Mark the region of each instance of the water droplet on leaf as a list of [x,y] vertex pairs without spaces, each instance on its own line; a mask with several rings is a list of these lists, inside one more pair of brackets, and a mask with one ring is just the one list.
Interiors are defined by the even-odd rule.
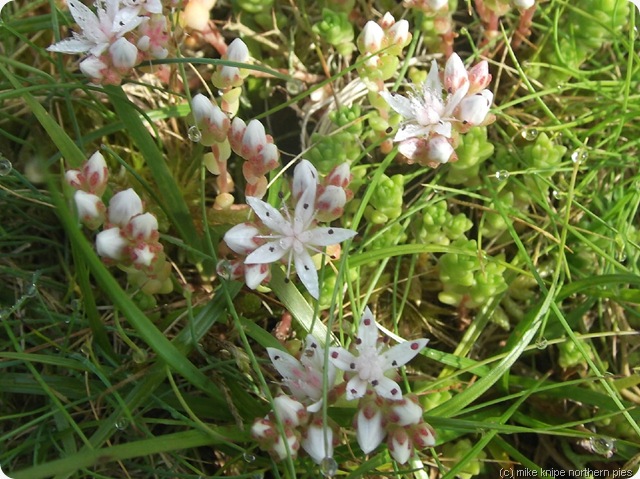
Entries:
[[30,297],[34,297],[37,293],[37,286],[35,283],[31,283],[25,292],[26,296]]
[[252,463],[255,462],[256,458],[257,457],[253,454],[249,452],[245,452],[243,455],[243,460],[248,463]]
[[546,338],[542,337],[538,339],[535,344],[536,347],[541,350],[545,349],[548,345],[548,341]]
[[202,133],[201,132],[197,126],[191,126],[188,130],[188,136],[191,141],[196,143],[200,141],[202,137]]
[[581,148],[578,149],[574,151],[573,151],[571,155],[571,159],[573,163],[581,163],[587,160],[588,158],[588,154],[586,150]]
[[12,170],[12,165],[11,161],[1,155],[0,156],[0,176],[7,176]]
[[333,477],[337,474],[338,468],[337,462],[331,457],[325,457],[320,463],[320,470],[324,477]]
[[605,457],[611,457],[613,454],[615,449],[616,443],[615,439],[607,437],[591,437],[589,440],[590,445],[594,453],[601,455]]
[[123,430],[127,428],[129,424],[128,420],[126,418],[122,418],[118,420],[117,420],[114,425],[116,429],[121,430]]
[[495,173],[495,178],[499,181],[505,181],[509,178],[510,174],[507,170],[500,170]]
[[528,129],[524,129],[521,133],[521,135],[525,140],[529,141],[532,141],[536,139],[539,133],[537,129],[533,128],[526,128]]

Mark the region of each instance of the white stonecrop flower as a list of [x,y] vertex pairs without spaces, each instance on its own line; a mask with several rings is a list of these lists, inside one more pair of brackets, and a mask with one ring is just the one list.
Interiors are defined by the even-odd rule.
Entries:
[[[453,115],[454,111],[467,92],[468,88],[468,82],[463,82],[453,94],[444,99],[442,85],[439,76],[437,63],[433,59],[431,68],[427,78],[420,91],[416,91],[408,97],[386,91],[379,93],[387,102],[389,106],[403,117],[404,121],[394,138],[394,142],[400,142],[412,138],[428,136],[433,133],[450,138],[452,131],[452,122],[457,121]],[[454,68],[458,63],[450,59],[458,56],[454,53],[447,63],[451,75],[467,77],[467,73],[462,65],[462,73],[458,68]]]
[[[283,378],[283,382],[289,389],[297,400],[313,403],[306,407],[309,412],[318,412],[322,406],[324,374],[325,376],[324,363],[325,351],[313,335],[308,335],[305,342],[305,348],[300,360],[285,352],[275,348],[267,348],[267,352],[274,366]],[[330,390],[333,386],[336,376],[336,369],[330,362],[326,371],[327,390]]]
[[[292,218],[288,210],[284,210],[285,215],[269,204],[255,197],[247,197],[247,202],[268,230],[268,234],[257,235],[253,238],[266,242],[246,256],[245,264],[269,264],[286,257],[289,273],[293,262],[298,276],[311,295],[317,299],[320,295],[317,270],[312,258],[312,254],[321,253],[320,248],[337,244],[355,236],[356,232],[345,228],[329,227],[319,227],[315,226],[317,181],[317,171],[307,160],[303,160],[294,170],[294,196],[298,189],[295,185],[308,185],[306,189],[300,192]],[[247,247],[247,242],[237,240],[243,233],[248,232],[250,227],[246,223],[232,227],[225,235],[224,240],[233,251],[241,251]],[[309,181],[310,174],[314,178],[313,183]]]
[[402,400],[402,393],[399,385],[387,375],[411,360],[426,346],[429,340],[424,338],[404,342],[387,349],[385,343],[378,344],[378,330],[376,322],[369,308],[366,308],[360,322],[355,343],[358,355],[353,354],[343,348],[337,347],[330,348],[329,360],[339,369],[353,374],[346,386],[346,400],[351,400],[363,397],[367,391],[367,387],[371,385],[377,394],[384,398],[392,400]]
[[133,217],[143,213],[143,208],[142,201],[135,191],[131,188],[117,193],[110,199],[108,210],[108,219],[109,223],[125,228]]
[[76,22],[81,29],[81,33],[74,32],[72,38],[63,40],[49,47],[48,51],[67,54],[86,53],[98,57],[102,55],[115,40],[138,27],[146,18],[138,16],[135,10],[121,9],[119,0],[95,0],[96,14],[79,0],[67,0],[70,12]]

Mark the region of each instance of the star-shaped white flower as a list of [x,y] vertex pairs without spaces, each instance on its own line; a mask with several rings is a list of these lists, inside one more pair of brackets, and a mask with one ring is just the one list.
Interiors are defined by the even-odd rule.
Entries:
[[330,348],[329,360],[339,369],[353,374],[346,386],[346,399],[351,400],[363,397],[370,384],[377,394],[384,398],[392,400],[402,400],[402,393],[399,385],[387,375],[411,360],[426,346],[429,340],[424,338],[404,342],[387,349],[384,342],[378,342],[378,328],[375,320],[368,306],[364,312],[360,322],[355,343],[358,355],[353,354],[343,348],[335,347]]
[[49,47],[47,51],[70,54],[88,53],[97,57],[101,56],[109,47],[116,40],[139,26],[146,18],[138,15],[133,9],[120,9],[120,0],[95,0],[96,14],[79,0],[68,0],[69,11],[81,29],[81,33],[73,32],[73,37],[61,41]]
[[459,76],[462,80],[456,89],[444,99],[442,86],[439,76],[437,63],[433,59],[431,68],[427,78],[419,91],[415,91],[407,97],[386,91],[379,93],[387,102],[389,106],[403,117],[404,121],[394,138],[394,142],[401,142],[411,138],[426,137],[433,133],[450,138],[452,130],[452,122],[458,121],[454,116],[454,111],[469,90],[469,84],[466,71],[462,62],[449,62],[451,72],[450,76]]
[[[311,295],[317,299],[319,295],[318,273],[312,258],[313,254],[320,253],[322,247],[333,245],[354,237],[357,233],[349,229],[333,227],[317,227],[315,223],[316,207],[317,173],[310,162],[303,160],[294,170],[294,197],[298,195],[293,217],[286,208],[283,214],[271,205],[255,197],[247,197],[247,202],[270,233],[255,236],[256,239],[266,242],[251,252],[245,259],[245,264],[266,264],[275,262],[286,257],[289,272],[293,263],[298,276]],[[247,231],[247,223],[233,227],[225,236],[225,240],[232,250],[236,251],[234,238],[240,233]]]
[[[283,384],[287,386],[296,399],[305,402],[313,402],[306,408],[310,412],[318,412],[322,406],[324,371],[324,363],[325,351],[314,336],[310,334],[306,337],[305,347],[300,360],[285,352],[275,348],[266,348],[269,356],[274,366],[283,378]],[[326,371],[327,384],[329,391],[333,386],[336,376],[336,369],[330,362]]]

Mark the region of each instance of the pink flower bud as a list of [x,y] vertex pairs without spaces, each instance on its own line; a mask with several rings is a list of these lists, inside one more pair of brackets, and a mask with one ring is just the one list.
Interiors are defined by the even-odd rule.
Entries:
[[469,82],[468,75],[463,63],[459,56],[455,53],[453,53],[446,62],[444,76],[444,86],[446,91],[451,94],[458,90]]
[[276,429],[274,423],[270,420],[266,418],[256,419],[253,424],[251,428],[251,435],[256,441],[261,442],[272,438],[277,434]]
[[400,20],[392,25],[387,32],[389,38],[391,43],[404,47],[411,39],[411,35],[409,32],[409,25],[408,21],[403,19],[404,20]]
[[476,93],[486,88],[489,84],[493,76],[489,72],[488,61],[481,61],[472,67],[468,72],[469,81],[470,81],[469,95]]
[[143,211],[142,202],[140,198],[134,190],[130,188],[114,195],[110,201],[108,211],[108,219],[110,223],[124,228],[131,219],[133,217],[142,213]]
[[80,220],[89,228],[93,230],[99,227],[104,221],[106,208],[99,196],[81,190],[77,190],[74,195],[74,199]]
[[137,63],[138,51],[137,47],[123,37],[122,36],[109,47],[109,51],[114,67],[121,70],[127,70],[134,67]]
[[105,71],[109,66],[97,57],[92,55],[91,55],[80,62],[79,67],[82,73],[86,76],[94,80],[99,81],[103,79],[105,74]]
[[106,162],[103,156],[100,152],[95,152],[87,161],[84,165],[82,170],[85,181],[88,187],[88,191],[97,195],[101,197],[106,189],[108,181],[108,170]]
[[254,251],[263,242],[257,237],[260,233],[259,229],[251,223],[242,223],[231,228],[224,236],[224,240],[231,250],[241,255],[247,255]]
[[226,54],[226,58],[231,61],[242,63],[248,62],[249,58],[249,51],[246,45],[240,38],[235,38],[229,45]]
[[431,447],[435,446],[436,442],[435,436],[436,436],[434,429],[428,424],[423,422],[419,426],[415,428],[412,436],[415,447],[422,449],[427,447]]
[[393,26],[395,23],[395,19],[391,13],[387,11],[382,18],[378,22],[382,29],[386,30]]
[[133,264],[137,269],[148,269],[152,267],[157,258],[158,248],[162,249],[160,244],[151,245],[146,243],[141,243],[132,249],[130,253]]
[[342,215],[347,199],[344,188],[333,185],[328,185],[316,199],[316,207],[318,211],[318,214],[322,221],[330,221],[339,217]]
[[250,160],[257,156],[265,146],[267,142],[266,134],[264,127],[260,121],[253,119],[247,125],[242,140],[241,156],[246,159]]
[[325,184],[338,186],[342,188],[347,188],[353,177],[353,176],[350,172],[350,168],[349,163],[345,162],[333,168],[325,178]]
[[427,153],[428,161],[432,163],[439,164],[447,163],[455,153],[454,149],[448,139],[438,134],[430,139],[427,144]]
[[296,166],[294,170],[292,185],[292,193],[293,197],[296,201],[308,190],[313,189],[317,189],[318,183],[318,172],[312,163],[307,160],[303,159]]
[[241,155],[242,146],[243,142],[243,138],[247,127],[246,123],[239,117],[234,117],[231,123],[231,126],[228,132],[228,138],[232,149],[236,154]]
[[468,124],[474,126],[482,124],[485,120],[489,112],[493,99],[493,95],[491,91],[485,89],[479,93],[465,98],[460,102],[459,108],[459,112],[457,116],[464,124]]
[[366,455],[376,449],[383,440],[386,434],[383,424],[382,412],[373,403],[369,403],[362,408],[358,413],[356,418],[357,440],[360,447]]
[[388,447],[392,457],[400,464],[405,464],[411,455],[412,451],[412,443],[404,428],[396,428],[391,432],[387,441]]
[[132,218],[127,225],[126,231],[130,238],[136,241],[156,241],[159,235],[158,230],[158,222],[156,218],[153,214],[147,212],[147,213],[137,215]]
[[304,405],[286,395],[281,395],[273,399],[273,406],[276,413],[282,422],[287,426],[295,428],[306,422],[308,418],[308,414]]
[[209,140],[205,146],[210,146],[212,140],[215,142],[222,142],[226,139],[228,131],[230,127],[230,121],[226,114],[215,104],[201,94],[198,94],[193,97],[191,107],[197,126],[205,130],[203,133],[210,136]]
[[96,248],[98,255],[106,259],[117,261],[124,259],[129,243],[121,233],[120,228],[115,227],[102,230],[96,237]]
[[256,289],[261,283],[266,282],[270,279],[271,275],[270,273],[269,264],[245,264],[244,272],[246,285],[251,289]]
[[76,189],[83,189],[86,182],[83,174],[78,170],[73,169],[65,171],[65,179],[68,184],[72,187]]
[[[281,436],[277,436],[274,441],[274,442],[269,451],[279,460],[283,460],[288,457],[295,459],[300,447],[300,442],[297,435],[289,429],[285,427],[285,441]],[[287,449],[287,445],[288,443],[288,451]]]
[[396,401],[391,408],[392,412],[391,420],[399,426],[405,426],[417,424],[422,421],[423,409],[416,401],[411,400],[410,396],[406,396],[400,401]]
[[357,40],[358,48],[362,54],[368,53],[374,53],[382,49],[385,36],[384,30],[375,21],[368,21],[362,30]]

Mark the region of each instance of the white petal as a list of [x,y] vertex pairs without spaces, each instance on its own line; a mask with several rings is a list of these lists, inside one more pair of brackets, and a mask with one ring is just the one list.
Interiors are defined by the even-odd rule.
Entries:
[[422,407],[415,402],[408,399],[404,399],[401,401],[396,401],[394,406],[391,406],[395,417],[394,423],[403,427],[411,425],[416,425],[422,421],[423,411]]
[[100,32],[101,34],[100,25],[97,16],[88,7],[78,0],[68,0],[67,3],[71,14],[76,22],[81,28],[86,35],[91,35]]
[[346,386],[346,400],[352,400],[360,398],[364,396],[366,392],[367,387],[369,382],[362,380],[359,376],[355,376],[349,380]]
[[427,144],[427,157],[429,161],[443,164],[449,161],[455,151],[450,142],[445,137],[437,135],[431,138]]
[[249,58],[249,53],[248,49],[246,45],[240,38],[235,38],[229,45],[227,49],[226,55],[228,60],[236,62],[242,63],[246,62]]
[[389,438],[388,443],[389,449],[392,456],[399,464],[405,464],[408,460],[412,451],[412,444],[405,430],[401,428],[394,430],[393,435]]
[[302,441],[302,447],[317,464],[321,463],[324,458],[333,456],[333,432],[331,428],[316,425],[312,425],[307,430],[306,436]]
[[118,261],[124,258],[127,246],[129,245],[128,241],[122,236],[120,228],[114,227],[116,228],[109,228],[102,231],[96,236],[96,249],[99,256]]
[[48,47],[47,50],[51,52],[70,54],[83,53],[88,51],[94,44],[85,38],[81,37],[77,37],[75,38],[68,38]]
[[427,140],[420,138],[412,138],[404,141],[400,142],[398,149],[399,153],[403,155],[409,159],[415,161],[419,161],[427,157]]
[[490,108],[493,98],[492,92],[488,90],[484,90],[481,92],[469,97],[464,98],[460,103],[460,108],[458,117],[462,121],[471,125],[479,125],[485,120]]
[[349,229],[341,228],[323,227],[320,227],[307,231],[300,235],[301,240],[305,242],[305,244],[316,246],[327,246],[340,243],[357,235],[357,232]]
[[394,400],[400,400],[402,397],[402,393],[399,385],[395,381],[385,376],[383,376],[376,380],[374,388],[377,394],[382,397],[387,399]]
[[265,264],[245,264],[244,267],[244,276],[246,285],[251,289],[255,289],[266,279],[270,276],[269,266]]
[[358,413],[356,420],[357,428],[357,440],[360,447],[365,454],[367,454],[376,449],[385,437],[386,432],[383,426],[381,411],[376,409],[372,417],[366,418],[369,413],[366,409],[361,409]]
[[391,107],[394,110],[401,115],[406,119],[414,119],[415,117],[413,109],[411,100],[401,95],[394,92],[383,91],[379,93]]
[[235,252],[242,255],[247,255],[256,249],[259,245],[255,241],[255,237],[261,232],[252,223],[243,223],[235,226],[228,230],[223,239],[229,247]]
[[265,264],[274,262],[280,260],[290,249],[290,247],[283,247],[280,243],[287,240],[279,240],[267,243],[259,247],[249,254],[245,260],[245,264]]
[[273,408],[276,412],[278,416],[283,422],[286,425],[294,428],[300,425],[302,419],[306,418],[306,409],[303,404],[285,395],[280,395],[273,399]]
[[442,85],[439,78],[438,67],[436,60],[432,60],[431,68],[423,87],[424,91],[430,91],[438,95],[441,95],[442,89]]
[[371,348],[375,349],[377,345],[378,333],[377,325],[374,317],[369,307],[366,307],[364,311],[358,327],[357,336],[359,340],[359,344],[355,345],[358,351],[363,351]]
[[294,252],[294,261],[296,272],[301,281],[313,298],[319,299],[319,288],[317,271],[314,263],[308,251],[305,249],[300,252]]
[[315,212],[316,187],[310,187],[303,192],[296,204],[294,216],[294,231],[300,233],[307,230],[314,218]]
[[267,347],[267,352],[273,364],[276,369],[284,379],[299,380],[305,378],[306,374],[300,362],[290,354],[279,349]]
[[318,181],[318,174],[316,168],[307,160],[302,159],[296,166],[294,170],[292,185],[292,192],[294,199],[298,200],[306,190],[310,189],[317,189]]
[[389,350],[382,354],[382,366],[385,371],[402,366],[419,354],[422,349],[426,346],[429,341],[430,340],[424,338],[408,341],[398,344],[391,348]]
[[131,218],[136,215],[141,214],[143,210],[142,201],[135,191],[131,188],[117,193],[110,200],[108,211],[108,218],[110,223],[123,227],[125,227]]
[[444,74],[444,86],[448,93],[452,93],[458,90],[463,84],[468,82],[468,74],[462,61],[456,53],[453,53],[446,62]]
[[275,208],[269,204],[259,199],[252,197],[247,197],[246,200],[249,205],[264,224],[268,228],[280,234],[287,235],[291,234],[291,227],[290,223],[286,221],[280,212]]
[[417,124],[405,124],[400,127],[393,139],[394,142],[400,142],[409,139],[418,137],[427,136],[433,127],[430,125],[425,126]]
[[355,364],[357,358],[348,351],[343,348],[339,347],[331,347],[329,354],[329,361],[337,368],[344,371],[353,371],[352,364]]

